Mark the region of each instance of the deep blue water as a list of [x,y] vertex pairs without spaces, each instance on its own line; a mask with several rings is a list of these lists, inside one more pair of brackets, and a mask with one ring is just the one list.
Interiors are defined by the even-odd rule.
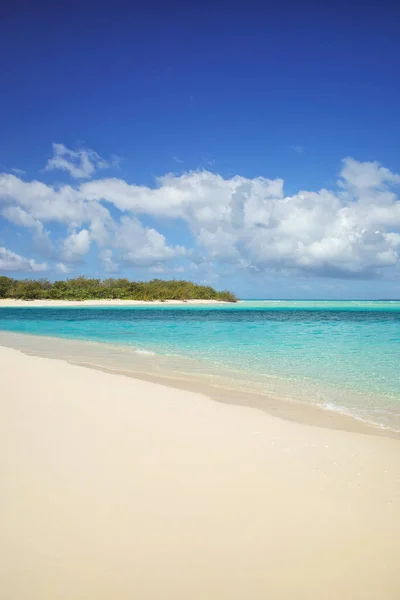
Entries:
[[0,330],[111,343],[162,354],[202,359],[204,368],[220,366],[231,370],[233,379],[250,378],[266,391],[320,403],[386,425],[393,424],[400,415],[400,302],[244,302],[236,305],[202,306],[165,306],[106,308],[82,307],[50,308],[46,307],[0,308]]

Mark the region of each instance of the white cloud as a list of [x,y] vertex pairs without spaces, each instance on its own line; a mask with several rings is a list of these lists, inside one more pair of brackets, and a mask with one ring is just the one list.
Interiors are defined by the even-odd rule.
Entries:
[[69,266],[62,262],[58,262],[55,266],[56,266],[56,270],[60,272],[61,273],[66,274],[70,272],[71,270],[71,268]]
[[119,267],[118,263],[113,260],[113,251],[110,249],[105,249],[99,252],[99,257],[102,263],[104,269],[109,273],[116,273],[119,271]]
[[52,245],[48,231],[46,231],[42,223],[19,206],[13,205],[6,205],[0,212],[1,216],[10,222],[22,227],[31,228],[34,230],[34,239],[36,247],[44,251],[51,251]]
[[205,222],[215,222],[229,214],[232,209],[231,203],[237,193],[241,193],[250,199],[256,196],[261,195],[268,198],[282,195],[283,180],[271,180],[263,178],[248,179],[238,176],[226,180],[219,175],[206,171],[195,172],[180,175],[168,174],[158,179],[158,188],[151,188],[140,186],[130,185],[123,180],[111,178],[84,183],[80,187],[81,195],[89,200],[106,201],[111,203],[121,210],[135,213],[168,218],[182,218],[188,221]]
[[156,265],[152,267],[150,267],[150,271],[154,274],[180,274],[185,272],[185,268],[182,266],[174,267],[170,267],[163,265]]
[[120,252],[122,259],[126,262],[135,266],[148,267],[155,263],[159,264],[176,257],[185,255],[186,251],[182,246],[173,247],[168,245],[164,236],[152,228],[144,227],[138,219],[130,217],[123,216],[119,224],[116,228],[114,245]]
[[339,183],[343,188],[351,188],[359,194],[366,190],[373,189],[386,189],[388,184],[400,184],[400,175],[392,173],[389,169],[383,167],[377,162],[359,162],[349,157],[343,160],[343,167]]
[[69,262],[73,262],[81,260],[83,256],[87,254],[90,248],[91,241],[89,232],[87,229],[83,229],[78,232],[72,232],[64,241],[63,245],[62,254],[64,261]]
[[[400,183],[400,176],[374,162],[360,162],[348,157],[343,163],[336,190],[304,191],[285,197],[282,179],[233,177],[227,179],[210,171],[190,172],[180,175],[168,174],[159,178],[155,188],[132,185],[121,179],[107,178],[78,184],[53,187],[38,181],[26,182],[11,174],[0,175],[0,209],[3,216],[19,226],[44,231],[43,224],[57,223],[67,230],[62,241],[59,260],[66,262],[78,261],[89,252],[92,244],[98,247],[99,257],[105,269],[114,270],[120,264],[164,270],[182,268],[182,261],[189,257],[194,265],[207,265],[208,269],[224,269],[226,264],[255,273],[268,269],[276,269],[283,273],[298,271],[320,275],[347,277],[373,277],[400,265],[400,202],[396,188]],[[173,244],[154,227],[147,227],[140,221],[144,217],[151,217],[155,221],[177,221],[191,232],[195,248],[184,248],[178,243]]]
[[48,265],[45,263],[39,263],[32,259],[28,259],[19,255],[4,247],[0,247],[0,270],[7,271],[39,272],[42,272],[48,270]]
[[114,156],[108,161],[104,159],[94,151],[90,149],[84,148],[75,151],[67,148],[64,144],[53,143],[53,157],[49,159],[44,169],[46,171],[57,169],[67,171],[74,179],[85,179],[89,178],[99,169],[106,169],[119,164],[119,158]]
[[81,199],[80,195],[77,189],[67,185],[56,188],[35,180],[30,182],[24,181],[14,175],[4,173],[0,175],[0,202],[4,205],[18,205],[31,215],[36,219],[42,222],[56,222],[68,225],[72,223],[82,223],[87,217],[88,203]]
[[26,227],[30,227],[35,228],[42,229],[43,227],[42,223],[36,219],[34,217],[19,206],[13,205],[6,205],[1,211],[2,217],[11,222],[19,226]]
[[167,175],[159,179],[159,186],[155,189],[131,185],[116,179],[100,180],[81,185],[81,190],[84,196],[92,200],[110,202],[123,211],[166,218],[180,218],[186,222],[203,251],[215,260],[241,263],[256,268],[298,269],[323,275],[372,276],[380,269],[396,265],[399,260],[399,248],[387,234],[395,232],[400,225],[400,202],[391,187],[400,182],[399,176],[375,163],[362,163],[346,158],[339,182],[339,190],[336,194],[323,189],[318,192],[301,191],[293,196],[284,196],[282,180],[270,180],[263,178],[248,179],[237,176],[227,180],[218,175],[206,171],[187,173],[181,176]]

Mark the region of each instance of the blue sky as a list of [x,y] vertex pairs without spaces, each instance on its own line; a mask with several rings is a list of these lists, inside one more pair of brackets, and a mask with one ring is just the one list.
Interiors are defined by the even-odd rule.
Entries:
[[373,9],[349,2],[325,8],[315,3],[243,3],[235,8],[219,1],[200,5],[153,3],[147,8],[134,3],[97,4],[87,8],[59,3],[49,11],[47,4],[5,9],[0,27],[0,63],[2,75],[0,165],[0,271],[15,277],[45,276],[52,279],[80,274],[137,278],[184,277],[235,290],[241,297],[400,297],[399,104],[399,8],[383,3]]

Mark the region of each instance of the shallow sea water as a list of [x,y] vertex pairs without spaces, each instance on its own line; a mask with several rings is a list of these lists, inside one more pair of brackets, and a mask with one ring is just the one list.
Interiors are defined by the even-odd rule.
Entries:
[[[0,308],[0,330],[10,332],[103,343],[124,351],[125,366],[141,359],[140,368],[151,372],[158,367],[184,377],[187,373],[211,380],[221,374],[230,385],[242,389],[249,388],[284,399],[308,402],[385,427],[400,431],[400,302],[372,301],[327,302],[285,301],[244,301],[234,305],[184,305],[117,307],[30,307]],[[156,364],[154,356],[162,360]]]

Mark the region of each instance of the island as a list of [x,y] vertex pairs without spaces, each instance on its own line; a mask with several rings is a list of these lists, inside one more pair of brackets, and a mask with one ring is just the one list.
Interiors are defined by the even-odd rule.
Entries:
[[219,291],[208,285],[200,285],[190,281],[153,279],[149,281],[131,281],[125,278],[110,278],[103,280],[95,278],[80,277],[52,282],[47,279],[31,279],[17,280],[4,276],[0,276],[0,298],[16,300],[61,300],[72,301],[101,300],[142,301],[146,302],[157,301],[161,302],[172,301],[204,301],[237,302],[237,297],[229,290]]

